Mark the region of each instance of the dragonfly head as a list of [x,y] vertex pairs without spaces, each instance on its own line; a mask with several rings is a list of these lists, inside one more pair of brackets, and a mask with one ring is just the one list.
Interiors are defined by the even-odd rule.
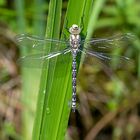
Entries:
[[72,34],[79,34],[81,31],[81,29],[78,25],[74,24],[69,28],[69,32]]

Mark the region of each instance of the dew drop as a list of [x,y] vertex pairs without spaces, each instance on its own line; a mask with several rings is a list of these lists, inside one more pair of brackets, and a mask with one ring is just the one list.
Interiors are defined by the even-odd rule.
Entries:
[[44,95],[46,92],[46,90],[44,90],[43,93]]
[[50,114],[50,108],[48,106],[46,109],[46,113],[49,114]]

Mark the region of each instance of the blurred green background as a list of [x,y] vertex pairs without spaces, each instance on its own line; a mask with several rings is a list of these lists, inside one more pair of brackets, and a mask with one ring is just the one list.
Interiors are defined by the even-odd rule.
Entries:
[[[102,64],[96,59],[90,61],[85,59],[83,64],[78,71],[78,83],[77,87],[78,101],[78,111],[70,114],[69,122],[65,138],[67,140],[140,140],[140,69],[140,0],[100,0],[100,4],[97,0],[93,2],[93,8],[89,23],[90,27],[92,27],[91,36],[94,37],[109,37],[117,34],[130,33],[134,34],[136,36],[131,40],[126,40],[127,43],[130,42],[127,50],[122,54],[127,54],[131,59],[129,62],[124,64],[120,67],[113,67]],[[45,34],[49,5],[49,0],[35,0],[31,1],[25,0],[0,0],[0,140],[30,140],[31,138],[35,113],[37,99],[37,95],[40,81],[41,70],[37,69],[31,69],[21,68],[16,62],[22,53],[28,50],[20,49],[15,39],[16,34],[27,33],[34,34],[43,37]],[[62,27],[65,15],[67,9],[68,1],[64,0],[62,6],[61,28]],[[24,95],[22,90],[24,87]]]

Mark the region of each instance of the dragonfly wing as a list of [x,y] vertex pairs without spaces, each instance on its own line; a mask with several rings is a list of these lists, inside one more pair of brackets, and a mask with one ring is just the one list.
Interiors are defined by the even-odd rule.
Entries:
[[85,47],[89,46],[93,46],[94,49],[97,49],[97,51],[100,50],[108,50],[116,48],[129,47],[133,39],[135,39],[135,35],[134,35],[130,33],[125,33],[127,34],[121,34],[106,38],[91,38],[90,40],[86,40],[82,41],[82,45],[85,45]]
[[87,56],[88,58],[88,60],[97,58],[98,59],[103,63],[107,64],[108,65],[115,63],[115,67],[121,67],[125,64],[124,63],[130,62],[130,58],[125,56],[118,55],[114,55],[112,54],[99,52],[90,50],[84,48],[83,50],[79,49],[81,53],[82,52],[86,58]]
[[47,45],[51,45],[53,49],[51,50],[54,51],[58,51],[58,47],[60,50],[60,45],[62,49],[63,48],[65,47],[63,46],[67,46],[69,45],[69,41],[60,40],[56,39],[42,38],[35,36],[28,35],[24,34],[21,34],[16,36],[16,41],[18,42],[19,46],[23,48],[27,48],[29,52],[29,50],[35,50],[46,51],[46,47]]
[[18,58],[18,62],[17,60],[18,64],[22,65],[22,66],[34,68],[34,67],[36,68],[40,68],[42,67],[44,63],[46,63],[49,59],[54,58],[58,56],[63,54],[64,55],[70,52],[71,51],[70,48],[67,48],[62,51],[59,51],[47,54],[45,53],[32,54],[27,56],[24,56],[19,59]]

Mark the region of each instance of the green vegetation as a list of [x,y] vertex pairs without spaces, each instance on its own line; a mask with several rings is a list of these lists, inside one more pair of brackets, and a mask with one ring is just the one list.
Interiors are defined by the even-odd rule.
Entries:
[[[125,139],[130,140],[139,139],[139,127],[140,97],[139,93],[140,89],[139,85],[140,71],[140,42],[139,38],[140,34],[140,2],[136,0],[125,0],[127,1],[117,0],[112,1],[110,0],[71,0],[67,1],[57,0],[43,1],[45,0],[23,1],[16,0],[12,1],[1,0],[0,5],[0,29],[1,41],[0,48],[0,99],[0,139],[5,140],[13,139],[14,140],[61,140],[65,139],[78,140],[96,140],[104,138],[104,140],[118,140]],[[67,30],[73,24],[77,24],[84,27],[81,34],[83,38],[100,37],[106,37],[126,33],[134,34],[136,36],[131,38],[124,43],[116,45],[124,45],[126,49],[114,49],[113,52],[116,55],[125,55],[132,59],[117,68],[119,61],[112,62],[107,67],[105,63],[101,63],[95,58],[84,58],[84,56],[79,56],[77,60],[78,78],[77,92],[78,100],[78,108],[76,113],[72,113],[70,104],[72,92],[71,85],[71,55],[61,56],[55,58],[44,63],[40,69],[28,68],[21,65],[17,66],[16,60],[19,56],[29,55],[31,52],[29,44],[25,41],[24,45],[28,47],[19,47],[15,41],[15,35],[23,33],[35,34],[41,37],[60,39],[64,40],[68,38],[69,34]],[[36,53],[40,53],[42,50],[46,53],[56,51],[52,43],[48,43],[39,49],[35,49]],[[22,84],[22,95],[19,96],[19,91],[21,91],[19,73],[21,74]],[[61,50],[67,46],[58,46],[57,50]]]

